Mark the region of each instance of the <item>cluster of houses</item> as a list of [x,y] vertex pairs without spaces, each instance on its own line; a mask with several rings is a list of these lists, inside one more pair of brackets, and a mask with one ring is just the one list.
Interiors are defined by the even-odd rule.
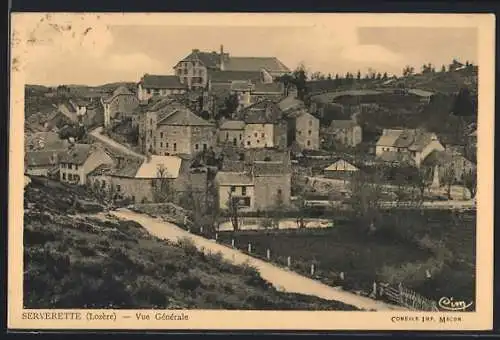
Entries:
[[[144,75],[137,84],[136,90],[120,85],[112,92],[85,100],[71,100],[60,105],[57,116],[73,122],[91,121],[109,128],[117,121],[129,120],[138,131],[137,144],[144,156],[136,157],[117,155],[98,143],[80,144],[70,140],[60,140],[56,132],[38,132],[25,137],[25,168],[27,174],[54,177],[65,183],[90,186],[96,190],[113,192],[115,198],[128,198],[135,202],[154,202],[160,183],[167,183],[174,193],[193,191],[206,193],[212,183],[215,187],[220,208],[227,208],[230,199],[237,200],[242,209],[250,211],[272,209],[278,205],[291,203],[292,158],[308,150],[320,150],[325,140],[353,148],[363,142],[362,129],[355,119],[333,120],[327,128],[320,128],[320,119],[299,99],[293,89],[284,90],[283,85],[275,79],[291,71],[275,57],[231,57],[221,46],[220,53],[194,50],[174,66],[174,75]],[[402,129],[386,129],[374,147],[374,156],[380,161],[395,165],[410,164],[416,167],[431,166],[440,174],[447,167],[453,166],[458,180],[475,165],[440,141],[437,135],[426,131]],[[200,109],[207,111],[213,110],[213,103],[220,90],[236,96],[238,104],[231,117],[214,120],[212,114],[208,119],[186,105],[186,99],[193,101],[200,100]],[[326,177],[346,176],[359,170],[356,164],[342,158],[324,168]],[[200,164],[200,155],[213,154],[214,164]],[[197,93],[190,99],[189,94]]]

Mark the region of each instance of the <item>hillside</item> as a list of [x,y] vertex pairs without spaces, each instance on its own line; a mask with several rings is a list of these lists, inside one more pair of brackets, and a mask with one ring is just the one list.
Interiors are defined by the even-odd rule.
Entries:
[[32,182],[25,189],[24,246],[24,308],[193,308],[216,309],[337,310],[355,310],[356,308],[338,302],[323,300],[315,297],[279,292],[267,282],[263,280],[255,269],[249,266],[236,266],[223,260],[218,254],[208,255],[201,254],[188,240],[174,244],[156,238],[147,233],[140,225],[98,215],[90,215],[90,210],[97,211],[106,208],[98,204],[79,204],[78,207],[87,206],[85,213],[73,203],[77,200],[94,201],[84,189],[75,189],[56,182],[44,182],[32,177]]

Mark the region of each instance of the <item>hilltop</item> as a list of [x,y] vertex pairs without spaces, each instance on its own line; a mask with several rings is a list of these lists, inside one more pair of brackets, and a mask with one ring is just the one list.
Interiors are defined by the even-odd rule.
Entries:
[[173,308],[299,310],[356,310],[356,308],[334,301],[329,301],[310,296],[280,292],[260,277],[258,271],[248,265],[236,266],[222,259],[220,254],[206,255],[198,251],[194,245],[186,240],[176,243],[171,243],[152,236],[136,223],[117,220],[104,214],[93,214],[108,209],[82,188],[73,188],[60,183],[32,178],[32,182],[25,189],[24,246],[24,308]]

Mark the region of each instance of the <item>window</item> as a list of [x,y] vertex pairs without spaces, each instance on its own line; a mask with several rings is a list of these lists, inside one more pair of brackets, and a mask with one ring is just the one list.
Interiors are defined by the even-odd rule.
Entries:
[[203,146],[203,151],[206,151],[207,149],[207,144],[204,143]]
[[164,152],[164,155],[167,156],[169,154],[166,152]]
[[298,134],[301,135],[301,131],[299,130],[298,129]]
[[161,141],[160,143],[160,148],[164,147],[163,146],[163,143]]
[[258,137],[258,133],[256,131],[254,134],[254,137]]
[[73,178],[72,174],[68,174],[68,180],[71,181],[73,180]]
[[118,193],[119,192],[121,191],[121,185],[117,185],[116,188]]
[[80,176],[78,175],[74,175],[73,177],[74,181],[79,182],[80,180]]
[[310,146],[311,144],[310,140],[307,140],[307,146]]
[[263,133],[261,133],[261,137],[264,138],[265,134]]
[[236,191],[236,187],[235,186],[231,186],[230,190],[232,191],[230,192],[235,192]]
[[260,142],[260,140],[257,140],[257,144],[261,143]]
[[242,134],[239,135],[239,140],[242,140]]
[[173,150],[176,151],[177,149],[177,145],[175,142],[173,145]]
[[236,146],[237,144],[237,139],[235,138],[233,138],[233,145]]
[[280,196],[282,195],[282,190],[280,189],[277,190],[277,195]]
[[65,180],[66,180],[66,175],[64,172],[62,175],[62,179]]
[[160,132],[160,138],[163,139],[163,132]]
[[103,180],[101,184],[101,188],[105,189],[106,187],[106,181]]
[[308,134],[311,135],[312,133],[311,129],[310,131],[309,129]]
[[309,126],[312,126],[312,120],[309,120]]
[[166,143],[166,148],[170,147],[169,146],[169,143]]
[[244,185],[242,188],[242,196],[246,196],[246,189],[247,189]]
[[199,149],[199,145],[197,144],[195,144],[195,150],[198,150]]
[[247,145],[250,146],[251,144],[251,142],[249,141],[247,141]]

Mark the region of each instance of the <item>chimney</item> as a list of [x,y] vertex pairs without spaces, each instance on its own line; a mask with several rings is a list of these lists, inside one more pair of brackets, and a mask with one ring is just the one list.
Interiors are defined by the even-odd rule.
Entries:
[[223,46],[221,43],[220,50],[220,70],[224,71],[224,53]]

